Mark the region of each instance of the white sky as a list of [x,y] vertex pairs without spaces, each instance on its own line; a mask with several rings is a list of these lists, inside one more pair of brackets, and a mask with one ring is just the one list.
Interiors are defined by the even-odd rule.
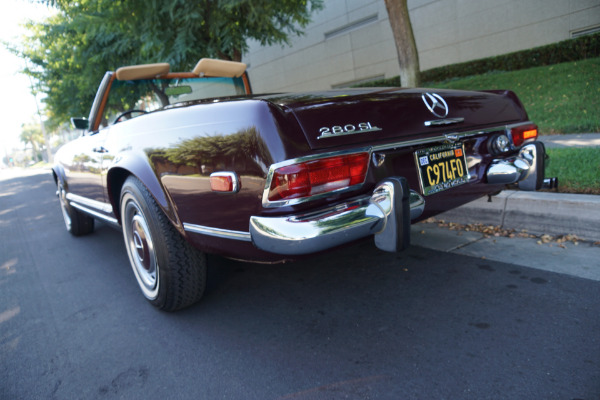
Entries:
[[[24,144],[19,139],[22,124],[28,122],[37,117],[35,100],[30,90],[30,83],[28,77],[18,72],[24,68],[24,61],[9,52],[0,43],[0,86],[1,90],[0,99],[0,158],[5,155],[5,151],[9,151],[14,148],[23,148]],[[28,20],[42,20],[54,12],[46,6],[34,3],[29,0],[2,0],[2,11],[0,15],[0,41],[7,41],[12,43],[19,42],[26,29],[21,26]],[[44,107],[41,101],[39,106]]]

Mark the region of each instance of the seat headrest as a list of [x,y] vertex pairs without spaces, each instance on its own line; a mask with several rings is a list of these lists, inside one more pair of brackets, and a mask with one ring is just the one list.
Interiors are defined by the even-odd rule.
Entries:
[[167,63],[157,63],[155,64],[149,64],[139,65],[120,67],[116,72],[116,78],[119,80],[128,80],[147,79],[154,78],[158,76],[168,74],[170,70],[170,65]]
[[240,77],[245,71],[247,66],[244,63],[231,61],[203,58],[197,63],[192,72],[200,76],[229,77]]

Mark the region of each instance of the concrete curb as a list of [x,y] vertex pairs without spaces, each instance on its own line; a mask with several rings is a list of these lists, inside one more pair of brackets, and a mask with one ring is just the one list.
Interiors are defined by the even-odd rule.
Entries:
[[487,197],[472,202],[450,211],[440,214],[437,218],[462,224],[477,223],[500,226],[506,229],[526,230],[530,233],[556,235],[573,234],[584,240],[600,241],[600,196],[592,195],[539,192],[503,191],[489,202]]

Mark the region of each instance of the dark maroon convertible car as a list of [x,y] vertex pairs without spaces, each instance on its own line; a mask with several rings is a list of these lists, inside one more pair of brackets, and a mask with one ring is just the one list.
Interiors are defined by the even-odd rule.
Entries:
[[88,119],[73,119],[82,136],[59,149],[53,171],[66,227],[75,237],[92,232],[95,218],[121,228],[132,267],[143,294],[154,305],[165,310],[177,310],[201,299],[206,281],[206,252],[257,262],[280,262],[372,237],[379,249],[396,253],[410,244],[410,224],[503,189],[508,184],[518,184],[522,190],[537,190],[543,185],[545,150],[537,138],[538,132],[515,94],[509,91],[458,91],[405,88],[352,89],[317,92],[252,95],[245,64],[202,58],[192,72],[172,73],[167,63],[124,67],[104,75]]

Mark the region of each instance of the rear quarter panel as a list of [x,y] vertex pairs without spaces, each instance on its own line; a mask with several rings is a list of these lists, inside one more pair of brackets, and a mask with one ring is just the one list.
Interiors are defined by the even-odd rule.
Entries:
[[[239,244],[230,240],[207,237],[184,233],[183,223],[228,230],[248,232],[249,216],[259,214],[262,208],[262,195],[269,166],[273,163],[287,159],[296,153],[308,151],[308,145],[294,120],[262,99],[199,104],[162,110],[111,126],[105,146],[112,153],[107,179],[109,195],[114,209],[118,212],[118,205],[124,170],[137,176],[148,188],[174,225],[196,245],[206,251],[241,257],[239,253],[259,252],[250,243],[242,244],[244,248],[228,249],[233,243],[237,248]],[[210,174],[219,171],[232,171],[239,175],[242,189],[237,193],[220,193],[211,191],[209,178]]]

